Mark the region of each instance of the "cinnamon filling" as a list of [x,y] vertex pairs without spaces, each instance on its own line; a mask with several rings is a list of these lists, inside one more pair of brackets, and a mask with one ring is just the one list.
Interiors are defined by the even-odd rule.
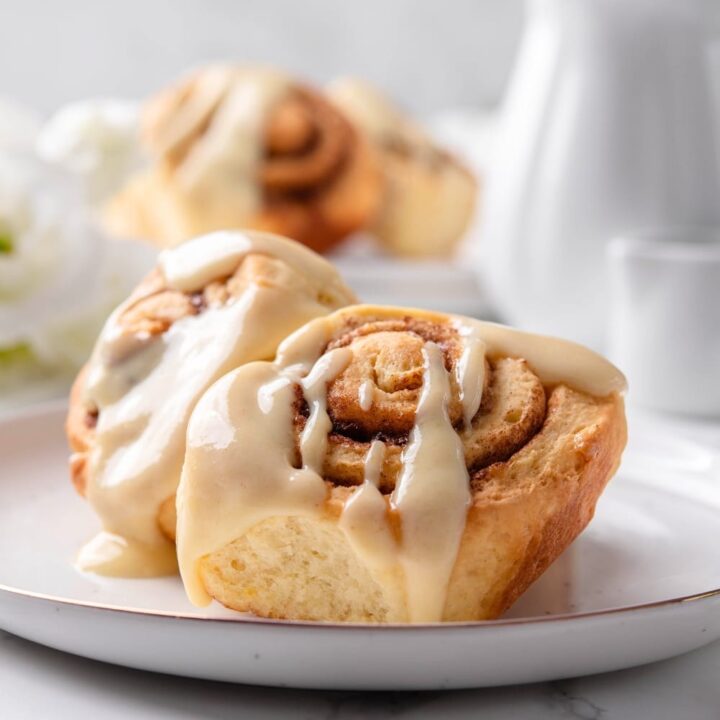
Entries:
[[353,141],[353,132],[350,126],[329,104],[316,94],[302,88],[298,88],[277,105],[270,117],[265,137],[265,155],[261,173],[261,181],[267,194],[301,193],[316,190],[331,182],[342,168]]
[[[424,366],[423,349],[429,341],[441,348],[442,363],[450,377],[449,416],[452,425],[463,439],[467,468],[473,473],[493,463],[505,461],[526,444],[540,429],[545,417],[545,391],[541,382],[524,361],[506,358],[486,359],[480,404],[466,426],[457,378],[464,345],[463,339],[453,325],[433,323],[408,316],[400,319],[349,323],[326,344],[325,352],[347,347],[354,352],[348,366],[327,386],[328,414],[332,422],[323,474],[326,479],[338,485],[350,486],[359,485],[364,481],[364,463],[371,444],[380,440],[386,447],[378,483],[380,491],[385,494],[393,492],[401,467],[401,455],[416,421],[417,406],[423,387]],[[298,385],[294,405],[294,423],[297,433],[303,432],[308,415],[308,409]]]

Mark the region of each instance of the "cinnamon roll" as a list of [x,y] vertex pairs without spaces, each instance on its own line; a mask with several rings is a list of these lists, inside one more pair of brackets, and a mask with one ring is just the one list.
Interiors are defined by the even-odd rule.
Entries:
[[370,139],[381,159],[385,185],[382,203],[369,228],[387,250],[397,255],[419,257],[446,256],[451,254],[468,227],[476,204],[478,185],[474,176],[457,158],[439,146],[417,125],[374,88],[359,80],[347,78],[335,81],[328,89],[329,96]]
[[202,68],[148,102],[143,115],[143,134],[154,163],[150,170],[134,179],[108,207],[108,223],[116,232],[145,237],[165,247],[209,230],[244,227],[279,233],[294,238],[321,253],[364,225],[377,207],[381,185],[379,167],[367,140],[317,91],[276,70],[219,65]]
[[617,467],[626,439],[622,374],[606,360],[581,346],[471,319],[410,309],[355,306],[309,322],[281,344],[275,361],[250,363],[221,378],[200,400],[190,420],[184,470],[178,492],[178,559],[189,599],[201,606],[214,599],[231,608],[273,618],[387,623],[480,620],[498,617],[559,555],[591,519],[597,499]]
[[306,248],[290,240],[268,234],[227,232],[203,236],[160,254],[158,266],[108,319],[90,360],[76,380],[72,393],[66,429],[73,452],[70,462],[72,481],[100,517],[104,531],[84,548],[78,561],[80,568],[108,575],[145,576],[175,572],[175,496],[184,457],[186,425],[193,407],[206,388],[225,373],[249,361],[273,358],[279,342],[304,323],[353,301],[353,296],[330,264]]

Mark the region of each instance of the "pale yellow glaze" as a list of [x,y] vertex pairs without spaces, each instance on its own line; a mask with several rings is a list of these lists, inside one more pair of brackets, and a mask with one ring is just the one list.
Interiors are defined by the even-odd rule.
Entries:
[[327,437],[332,427],[332,423],[327,413],[327,384],[346,368],[352,358],[352,351],[348,348],[339,348],[329,352],[318,359],[310,373],[300,381],[305,399],[310,410],[310,414],[300,439],[300,448],[303,466],[321,474],[327,447]]
[[[156,521],[160,505],[174,494],[179,481],[185,450],[185,433],[190,414],[201,394],[223,374],[248,361],[272,357],[280,340],[303,323],[351,301],[352,296],[330,264],[297,243],[262,233],[213,233],[164,253],[159,264],[170,287],[188,291],[199,290],[210,281],[222,279],[236,269],[246,254],[255,253],[271,256],[286,264],[278,284],[250,279],[231,302],[176,321],[167,332],[154,338],[123,335],[117,321],[127,305],[122,305],[108,320],[91,358],[85,393],[88,404],[100,410],[86,491],[87,498],[103,522],[105,541],[93,540],[92,567],[96,572],[106,572],[111,565],[102,561],[102,547],[107,545],[107,556],[128,575],[146,574],[145,561],[117,560],[118,552],[141,556],[136,548],[163,548],[167,544]],[[110,537],[119,535],[126,543],[121,546]]]
[[435,343],[426,343],[423,349],[425,367],[422,393],[417,407],[415,423],[402,457],[403,469],[389,501],[401,518],[402,542],[398,557],[404,571],[410,622],[434,622],[442,617],[447,586],[464,528],[467,510],[470,500],[469,476],[465,463],[463,445],[449,418],[450,384],[441,349]]
[[381,145],[401,141],[405,148],[418,153],[426,152],[433,146],[426,133],[397,108],[373,86],[362,80],[355,78],[340,78],[329,85],[328,92],[332,100],[375,142]]
[[485,377],[485,365],[486,345],[482,338],[481,328],[475,325],[457,327],[463,343],[463,351],[457,366],[457,383],[460,389],[460,397],[463,407],[463,414],[464,428],[468,431],[471,427],[471,422],[480,407]]
[[389,507],[388,503],[378,488],[386,452],[386,444],[376,439],[371,444],[366,457],[364,481],[345,504],[339,520],[339,527],[344,532],[354,551],[361,559],[374,579],[385,588],[385,592],[393,597],[395,604],[402,604],[405,594],[402,584],[399,588],[396,579],[400,574],[397,561],[399,546],[392,532],[388,519]]
[[[255,524],[268,517],[292,514],[313,514],[319,511],[326,497],[326,489],[322,478],[310,469],[297,470],[294,466],[294,445],[292,404],[295,396],[292,382],[271,363],[252,363],[230,373],[200,400],[188,427],[188,448],[177,498],[178,518],[178,559],[184,584],[191,602],[201,606],[211,601],[197,573],[197,561],[211,550],[219,548],[248,531]],[[208,472],[209,465],[220,460],[215,472]]]
[[[263,158],[264,134],[269,114],[290,89],[292,81],[282,73],[268,68],[240,68],[229,66],[217,66],[203,71],[203,82],[207,83],[206,93],[209,101],[218,103],[210,127],[203,128],[205,113],[198,113],[196,122],[192,125],[192,116],[188,114],[189,127],[185,130],[190,134],[199,133],[187,155],[177,170],[177,180],[180,187],[198,203],[202,203],[213,217],[249,217],[258,211],[262,204],[262,190],[259,180],[259,165]],[[182,113],[177,121],[181,123]]]
[[345,505],[340,520],[340,526],[346,533],[358,553],[362,555],[369,564],[393,555],[396,544],[387,522],[388,505],[378,488],[381,473],[386,453],[386,445],[381,441],[376,440],[371,443],[365,462],[365,475],[363,484],[353,492],[352,496]]
[[76,560],[76,567],[82,571],[112,577],[124,577],[145,578],[175,575],[178,571],[176,551],[174,544],[169,541],[154,543],[149,545],[107,532],[101,532],[83,546]]
[[386,452],[386,446],[381,440],[375,440],[371,443],[366,457],[364,469],[364,481],[368,486],[372,486],[378,489]]
[[366,380],[359,386],[359,395],[358,399],[359,405],[363,411],[367,412],[371,409],[373,401],[373,384],[371,380]]
[[[188,448],[178,498],[178,553],[180,569],[190,600],[201,605],[210,601],[198,573],[199,559],[229,544],[265,518],[290,515],[320,516],[328,490],[320,474],[329,424],[324,395],[328,383],[347,365],[351,348],[336,349],[321,357],[328,340],[352,318],[385,319],[412,317],[456,325],[464,345],[457,376],[466,421],[476,413],[481,403],[485,355],[524,357],[545,383],[563,382],[597,397],[625,390],[623,374],[602,357],[578,345],[465,318],[399,308],[356,306],[313,320],[281,344],[275,363],[252,363],[233,372],[207,392],[193,413],[188,432]],[[373,443],[366,459],[365,482],[355,489],[343,509],[339,524],[357,553],[377,579],[394,573],[404,577],[404,592],[411,622],[433,622],[441,619],[449,580],[464,527],[471,492],[462,444],[448,417],[451,382],[437,344],[424,344],[424,381],[414,426],[402,456],[403,469],[391,498],[384,498],[377,487],[384,456],[382,443]],[[293,410],[294,386],[299,384],[312,411],[301,441],[301,470],[294,467]],[[401,542],[394,539],[387,516],[390,509],[400,517]]]
[[550,385],[561,383],[580,391],[599,397],[625,392],[627,385],[624,375],[613,365],[599,354],[581,345],[556,338],[528,333],[492,323],[480,322],[480,333],[490,355],[496,357],[514,357],[526,359],[543,383]]

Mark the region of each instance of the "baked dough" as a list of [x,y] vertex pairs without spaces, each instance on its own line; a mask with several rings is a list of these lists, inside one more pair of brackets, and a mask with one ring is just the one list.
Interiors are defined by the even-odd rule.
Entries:
[[[402,622],[481,620],[499,617],[580,533],[592,517],[597,499],[617,468],[626,440],[622,375],[603,358],[580,346],[464,318],[408,309],[360,306],[347,308],[308,324],[282,344],[275,363],[254,363],[231,373],[206,393],[190,420],[185,468],[178,496],[178,548],[181,572],[191,599],[200,605],[214,598],[228,607],[266,617],[341,622]],[[275,420],[257,411],[257,398],[288,381],[294,390],[273,400]],[[430,413],[427,406],[437,380],[447,385],[443,403]],[[220,449],[214,443],[214,431],[235,439]],[[347,513],[359,495],[365,496],[362,512]],[[379,463],[371,458],[380,443],[384,446]],[[319,432],[315,450],[307,437]],[[318,372],[327,385],[318,390]]]
[[[197,400],[217,378],[248,361],[272,358],[280,341],[305,322],[351,302],[355,298],[329,263],[296,242],[264,233],[219,233],[198,238],[161,254],[159,264],[107,321],[88,364],[77,378],[71,393],[67,432],[72,452],[70,463],[72,481],[101,517],[104,530],[112,536],[99,544],[111,553],[110,547],[132,546],[139,562],[110,563],[109,574],[134,574],[133,565],[138,565],[137,574],[150,575],[154,549],[161,548],[162,568],[174,565],[174,551],[162,537],[175,540],[174,498],[183,461],[187,421]],[[99,572],[98,557],[102,551],[92,544],[92,569]]]
[[108,225],[116,234],[144,237],[161,246],[171,246],[196,235],[220,229],[251,228],[286,235],[322,253],[365,225],[375,213],[380,199],[381,177],[377,156],[363,134],[356,131],[343,114],[314,89],[275,69],[226,65],[215,65],[201,68],[147,102],[143,115],[143,134],[152,162],[149,168],[135,177],[110,203],[105,214]]
[[421,128],[370,85],[359,80],[347,78],[333,82],[328,91],[330,97],[372,142],[380,157],[385,184],[382,203],[369,228],[386,250],[399,256],[416,257],[442,257],[451,255],[468,227],[477,203],[479,181],[459,160],[432,140]]

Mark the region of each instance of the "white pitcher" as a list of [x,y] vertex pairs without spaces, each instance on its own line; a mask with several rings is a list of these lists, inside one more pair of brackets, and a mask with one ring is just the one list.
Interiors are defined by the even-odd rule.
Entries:
[[531,0],[524,39],[503,109],[501,128],[490,171],[478,259],[481,275],[503,320],[532,330],[569,337],[599,348],[604,342],[608,290],[604,258],[606,242],[621,232],[649,226],[717,224],[720,220],[720,190],[716,117],[709,54],[710,5],[702,0]]

